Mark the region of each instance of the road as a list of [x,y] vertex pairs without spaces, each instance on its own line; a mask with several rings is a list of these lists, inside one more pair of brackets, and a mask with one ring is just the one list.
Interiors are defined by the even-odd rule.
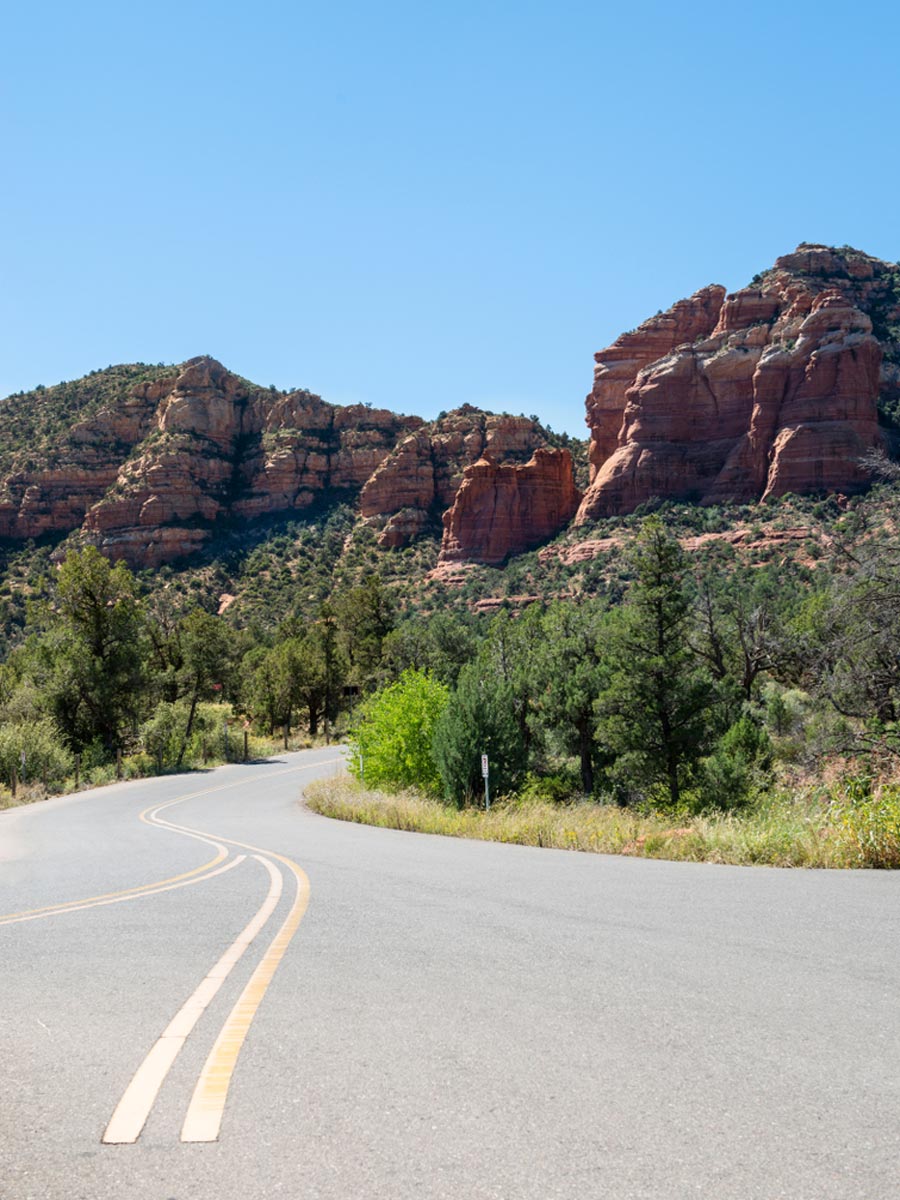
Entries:
[[5,1200],[288,1200],[634,1198],[873,1200],[900,1195],[900,874],[809,872],[653,862],[443,839],[331,822],[299,804],[304,783],[340,768],[333,747],[204,773],[119,785],[0,814],[0,914],[21,914],[0,920],[0,1195]]

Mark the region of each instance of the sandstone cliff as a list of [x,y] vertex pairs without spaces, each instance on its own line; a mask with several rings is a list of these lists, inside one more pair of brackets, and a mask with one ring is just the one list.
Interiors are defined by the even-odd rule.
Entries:
[[154,566],[196,552],[214,536],[216,522],[304,508],[324,489],[359,489],[399,440],[420,427],[423,420],[361,406],[337,407],[308,392],[283,393],[256,388],[209,357],[192,359],[173,375],[152,369],[134,384],[125,368],[113,369],[123,387],[101,402],[84,402],[82,418],[33,455],[24,448],[4,462],[7,472],[0,485],[0,538],[21,539],[79,529],[110,557],[123,557],[134,566]]
[[[165,371],[141,366],[115,368],[75,384],[63,384],[26,396],[11,397],[5,402],[2,416],[4,428],[0,458],[0,537],[15,539],[36,538],[48,533],[66,532],[80,526],[87,511],[114,485],[120,465],[150,432],[159,399],[175,382]],[[43,405],[56,417],[47,423],[40,421]]]
[[582,496],[575,486],[571,455],[567,449],[537,448],[526,464],[498,463],[488,455],[466,468],[453,504],[443,516],[444,532],[439,562],[476,561],[488,564],[501,564],[511,555],[533,548],[558,533],[573,518]]
[[358,489],[391,449],[399,436],[419,427],[422,419],[359,406],[339,408],[308,392],[281,393],[254,388],[211,358],[191,359],[157,407],[154,434],[119,471],[114,486],[85,515],[84,530],[104,551],[146,567],[194,552],[212,538],[214,522],[229,518],[246,518],[307,507],[324,489]]
[[18,540],[75,533],[136,566],[154,567],[206,548],[223,528],[266,515],[301,511],[328,494],[358,500],[358,510],[384,547],[404,547],[421,534],[443,532],[441,561],[448,570],[465,560],[498,563],[555,535],[570,521],[628,512],[652,497],[745,502],[790,492],[853,491],[868,482],[859,460],[874,445],[900,449],[900,267],[850,249],[803,245],[733,295],[713,284],[652,318],[599,353],[586,415],[591,430],[589,486],[579,506],[569,453],[548,449],[546,432],[530,418],[488,414],[466,405],[431,423],[364,406],[336,407],[308,391],[261,389],[205,356],[175,368],[139,364],[110,368],[73,383],[7,398],[0,409],[0,539]]
[[[426,426],[422,420],[364,406],[335,407],[308,391],[285,393],[258,388],[207,356],[167,372],[159,368],[114,368],[96,375],[103,385],[71,384],[62,399],[52,388],[43,419],[17,449],[0,446],[0,538],[21,539],[76,531],[108,555],[139,567],[152,567],[188,556],[208,545],[225,523],[304,509],[326,493],[360,494],[361,515],[379,528],[382,546],[403,546],[427,528],[439,529],[442,514],[453,505],[466,468],[488,453],[499,463],[523,463],[547,439],[531,418],[488,414],[467,405]],[[486,494],[481,501],[494,555],[507,556],[523,543],[512,518],[509,546],[501,547],[505,516],[488,517]],[[552,521],[546,515],[557,503],[549,493],[536,527],[550,537],[571,517],[570,511]],[[27,425],[28,398],[10,398],[6,414]],[[541,502],[533,496],[527,503],[541,511]]]
[[899,371],[893,358],[900,315],[900,268],[856,251],[804,244],[743,290],[727,297],[720,287],[709,287],[641,326],[596,355],[595,385],[587,400],[587,420],[591,430],[591,481],[576,518],[580,522],[607,514],[628,512],[652,497],[694,499],[704,502],[749,501],[790,492],[853,491],[868,481],[858,459],[882,441],[878,411],[897,403]]
[[380,528],[379,543],[384,546],[397,547],[406,545],[431,522],[436,523],[452,504],[463,479],[465,469],[486,454],[496,461],[523,462],[546,440],[536,424],[527,417],[487,414],[467,404],[402,440],[375,471],[363,488],[360,498],[361,515]]

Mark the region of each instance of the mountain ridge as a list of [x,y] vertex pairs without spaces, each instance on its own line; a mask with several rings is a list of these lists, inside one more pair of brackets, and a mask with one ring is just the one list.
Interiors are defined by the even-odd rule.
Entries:
[[595,355],[595,380],[586,404],[590,437],[588,478],[579,475],[580,442],[553,434],[533,417],[490,414],[466,404],[432,421],[365,405],[334,405],[305,388],[287,392],[257,386],[205,355],[175,367],[127,364],[0,401],[0,537],[12,543],[48,536],[90,543],[138,568],[185,560],[211,546],[226,527],[279,514],[303,513],[325,495],[352,500],[357,520],[374,531],[379,548],[399,550],[426,536],[443,536],[442,561],[499,564],[548,540],[572,523],[575,529],[661,499],[743,503],[789,493],[849,493],[866,488],[869,479],[859,461],[868,450],[895,445],[900,429],[900,268],[852,248],[803,243],[734,294],[712,284],[644,322]]

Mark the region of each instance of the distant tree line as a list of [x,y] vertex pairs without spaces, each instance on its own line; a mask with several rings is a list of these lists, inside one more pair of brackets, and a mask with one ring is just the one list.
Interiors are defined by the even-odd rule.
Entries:
[[887,534],[836,555],[830,571],[716,562],[692,563],[658,516],[650,516],[627,558],[623,595],[562,598],[488,618],[445,612],[400,614],[394,595],[376,576],[335,591],[310,619],[289,618],[269,634],[241,627],[164,587],[146,596],[124,563],[112,564],[92,548],[70,553],[28,609],[28,635],[0,667],[0,778],[7,783],[23,767],[52,785],[71,774],[76,757],[84,772],[127,757],[135,773],[182,768],[215,757],[230,726],[287,743],[292,730],[312,739],[351,734],[353,771],[368,784],[390,787],[416,786],[458,806],[481,802],[481,756],[488,755],[491,788],[496,797],[524,791],[560,800],[580,795],[673,809],[736,808],[764,795],[775,755],[814,765],[829,753],[868,755],[875,765],[900,754],[900,571]]

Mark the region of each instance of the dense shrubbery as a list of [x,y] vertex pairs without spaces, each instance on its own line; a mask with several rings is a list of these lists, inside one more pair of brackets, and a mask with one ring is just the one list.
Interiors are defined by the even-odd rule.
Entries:
[[[502,612],[486,629],[456,681],[436,730],[433,749],[444,798],[457,806],[482,803],[481,753],[489,754],[492,793],[560,803],[585,796],[641,810],[662,809],[675,818],[693,813],[763,811],[777,789],[776,774],[789,771],[812,780],[828,761],[864,756],[883,777],[900,748],[900,679],[895,649],[900,642],[900,608],[892,598],[897,571],[886,563],[883,540],[833,576],[811,576],[786,564],[748,568],[723,555],[704,570],[691,565],[657,514],[643,520],[641,535],[622,566],[631,583],[618,603],[607,595],[534,605],[514,620]],[[897,790],[884,783],[864,798],[838,805],[826,795],[818,803],[831,822],[863,866],[900,863]],[[428,622],[416,622],[419,653],[425,657]],[[401,635],[407,647],[415,642],[411,628]]]
[[0,778],[10,783],[14,777],[22,784],[32,781],[39,781],[50,787],[58,786],[72,770],[74,759],[63,743],[58,729],[51,719],[45,717],[18,723],[0,723]]

